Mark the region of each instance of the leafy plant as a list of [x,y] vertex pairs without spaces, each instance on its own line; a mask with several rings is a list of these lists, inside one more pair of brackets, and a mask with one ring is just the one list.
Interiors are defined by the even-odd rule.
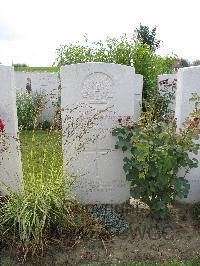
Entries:
[[31,129],[35,128],[38,122],[38,116],[40,115],[41,111],[44,107],[45,103],[45,95],[44,93],[32,92],[30,94],[26,92],[19,92],[17,93],[16,102],[17,106],[18,126],[22,129]]
[[139,27],[135,29],[135,33],[136,37],[137,40],[144,44],[146,44],[150,46],[152,50],[155,50],[159,48],[160,46],[161,40],[156,39],[156,32],[157,28],[156,26],[152,28],[152,30],[147,26],[140,23]]
[[199,66],[200,64],[200,60],[198,59],[197,59],[191,63],[193,64],[191,65],[195,66]]
[[50,67],[52,66],[46,67],[31,67],[21,64],[23,65],[18,64],[16,65],[14,65],[14,70],[16,71],[23,72],[21,71],[28,72],[51,72],[56,73],[60,70],[56,67]]
[[[175,78],[171,83],[167,78],[166,80],[160,81],[160,88],[158,93],[152,95],[149,100],[144,101],[144,108],[147,112],[148,115],[151,114],[151,118],[152,120],[161,121],[165,121],[174,117],[174,110],[172,106],[175,99],[176,85],[177,81]],[[145,115],[143,112],[143,116],[145,117]]]
[[182,68],[187,67],[188,67],[192,64],[186,59],[182,58],[181,57],[180,62]]
[[159,74],[168,73],[172,73],[174,69],[176,59],[172,56],[163,57],[156,54],[147,43],[143,43],[135,39],[134,33],[131,38],[128,38],[126,33],[118,38],[112,38],[108,37],[105,42],[101,40],[89,44],[87,37],[86,36],[84,45],[78,42],[74,44],[72,43],[65,45],[60,46],[56,51],[57,55],[56,61],[54,64],[58,67],[69,64],[72,64],[88,62],[103,62],[120,64],[130,66],[134,66],[137,73],[143,75],[144,80],[143,93],[143,99],[149,99],[152,95],[157,93],[157,78]]
[[200,203],[197,203],[193,205],[192,208],[192,215],[193,219],[194,219],[200,222]]
[[39,123],[38,126],[38,128],[44,130],[51,129],[52,124],[51,123],[51,122],[47,120],[43,120],[45,121]]
[[24,63],[15,63],[17,64],[12,64],[12,65],[16,71],[17,68],[23,68],[28,67],[28,65]]
[[[198,154],[199,145],[194,142],[193,137],[199,138],[196,134],[196,126],[190,124],[185,125],[185,129],[181,129],[177,134],[176,121],[171,119],[164,121],[158,121],[154,120],[152,114],[150,113],[145,113],[139,123],[131,122],[129,117],[124,120],[120,119],[120,126],[114,129],[112,134],[117,137],[116,149],[122,149],[122,151],[127,151],[124,161],[124,170],[126,174],[127,180],[131,181],[131,193],[134,198],[139,199],[147,204],[153,212],[157,213],[162,219],[168,216],[168,205],[173,203],[177,196],[181,198],[187,196],[189,189],[189,184],[185,177],[191,168],[197,167],[198,161],[194,158],[189,158],[188,152]],[[179,169],[184,169],[183,173],[180,173]]]
[[190,97],[190,101],[194,103],[195,105],[195,106],[194,110],[191,114],[192,117],[196,119],[195,120],[199,122],[200,118],[200,95],[197,93],[193,93],[191,99]]

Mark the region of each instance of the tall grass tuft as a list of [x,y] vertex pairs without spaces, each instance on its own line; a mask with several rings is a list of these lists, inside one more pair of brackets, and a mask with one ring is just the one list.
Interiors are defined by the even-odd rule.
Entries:
[[23,251],[23,258],[26,259],[28,255],[33,256],[37,254],[44,255],[45,248],[52,239],[58,239],[61,241],[62,236],[71,237],[74,232],[78,232],[83,235],[88,232],[100,227],[93,222],[90,216],[80,204],[79,206],[69,191],[75,179],[71,177],[64,178],[63,171],[61,140],[61,133],[58,131],[43,132],[45,131],[25,131],[20,134],[23,166],[23,190],[18,193],[14,193],[8,190],[6,197],[2,197],[0,211],[0,240],[3,244],[16,243],[18,250]]
[[101,134],[94,131],[92,136],[88,133],[95,128],[99,122],[109,110],[98,110],[81,104],[70,109],[66,108],[66,117],[63,116],[64,122],[66,126],[63,130],[63,134],[58,130],[53,130],[54,125],[47,131],[36,130],[38,123],[37,119],[45,106],[45,102],[41,101],[41,105],[37,106],[35,113],[34,119],[27,119],[31,123],[29,128],[33,128],[33,131],[21,131],[20,136],[23,171],[23,189],[16,194],[7,188],[7,196],[0,199],[0,242],[4,243],[15,243],[23,252],[24,260],[29,255],[34,255],[40,253],[43,257],[45,247],[54,239],[61,241],[62,237],[76,237],[76,233],[79,239],[82,235],[100,233],[102,226],[93,221],[91,215],[72,197],[71,189],[76,177],[67,176],[66,169],[63,175],[62,140],[62,134],[65,138],[65,148],[67,148],[67,155],[64,163],[68,166],[72,160],[83,150],[85,145],[95,140]]

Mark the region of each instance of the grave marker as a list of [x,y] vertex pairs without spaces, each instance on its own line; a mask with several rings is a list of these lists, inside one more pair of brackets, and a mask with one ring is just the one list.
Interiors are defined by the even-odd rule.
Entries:
[[175,98],[177,87],[177,74],[163,74],[158,76],[158,86],[160,94],[163,96],[166,94],[164,93],[174,94],[174,96],[170,104],[169,105],[170,110],[174,112],[175,111],[175,107],[176,103],[175,102]]
[[[178,70],[177,78],[177,82],[176,101],[175,116],[177,119],[177,127],[180,128],[182,127],[182,124],[189,115],[194,109],[194,103],[190,101],[191,96],[192,98],[192,93],[196,93],[200,94],[200,67],[191,67],[187,68],[183,68]],[[190,171],[186,176],[186,177],[189,181],[190,185],[190,191],[187,199],[182,199],[182,201],[189,202],[196,202],[200,201],[200,162],[198,168],[194,168],[190,170]],[[192,154],[192,158],[193,157],[200,161],[200,152],[196,155]]]
[[[79,176],[74,187],[74,192],[83,203],[121,203],[127,201],[130,195],[130,183],[126,179],[123,168],[123,162],[124,154],[120,151],[115,149],[116,138],[112,137],[108,129],[118,124],[118,117],[131,116],[136,119],[138,118],[141,110],[142,92],[142,76],[135,74],[134,68],[126,66],[106,63],[84,63],[82,64],[70,65],[62,67],[61,72],[61,102],[63,110],[62,115],[62,123],[63,137],[63,153],[65,173],[69,170],[71,174]],[[69,110],[79,105],[85,105],[85,112],[88,114],[80,115],[82,119],[77,120],[82,123],[89,113],[102,111],[109,108],[102,118],[90,130],[90,136],[95,136],[102,131],[106,134],[103,139],[98,139],[86,146],[85,150],[80,153],[77,158],[73,160],[69,168],[67,164],[69,151],[69,141],[67,141],[66,131],[70,129],[67,117],[69,118]],[[77,109],[70,114],[75,117],[78,112]],[[91,108],[91,112],[86,112],[87,108]],[[73,143],[79,140],[76,137]],[[84,107],[82,111],[84,114]],[[73,122],[76,121],[76,117]]]
[[[5,137],[1,134],[1,141],[0,145],[4,144],[6,148],[1,151],[0,162],[0,181],[2,182],[13,191],[18,191],[21,185],[22,177],[22,169],[20,151],[19,147],[18,132],[17,112],[16,107],[16,95],[14,83],[14,71],[12,67],[0,65],[0,118],[4,120],[5,126]],[[1,193],[3,189],[0,187]]]
[[39,118],[39,122],[47,121],[52,122],[54,122],[56,110],[57,110],[57,107],[56,107],[58,99],[59,93],[59,80],[58,75],[57,73],[39,72],[22,72],[16,71],[14,72],[15,80],[15,86],[18,93],[22,92],[23,93],[27,92],[32,93],[30,92],[36,93],[34,92],[40,93],[44,95],[46,95],[45,100],[46,104],[44,109],[41,114]]

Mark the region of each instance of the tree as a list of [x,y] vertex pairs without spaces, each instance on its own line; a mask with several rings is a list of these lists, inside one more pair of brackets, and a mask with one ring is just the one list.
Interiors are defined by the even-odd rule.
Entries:
[[100,40],[91,44],[90,45],[86,39],[85,45],[78,42],[74,44],[72,43],[65,45],[60,46],[56,51],[57,55],[56,61],[54,64],[59,67],[65,65],[81,63],[88,62],[100,62],[113,63],[130,66],[134,66],[136,73],[143,75],[143,79],[144,83],[143,88],[143,98],[148,99],[157,93],[157,81],[158,75],[165,73],[173,73],[174,68],[176,59],[172,56],[168,56],[164,57],[156,54],[155,52],[148,44],[137,41],[133,38],[128,38],[126,34],[125,34],[118,38],[107,38],[104,42]]
[[188,67],[190,66],[190,64],[189,60],[182,58],[180,60],[181,68]]
[[24,67],[28,67],[28,65],[24,63],[20,64],[22,63],[18,63],[14,64],[14,63],[11,65],[15,67],[13,68]]
[[140,26],[139,27],[135,29],[135,36],[136,40],[137,40],[142,43],[145,44],[149,45],[152,50],[154,51],[158,48],[160,47],[161,40],[156,39],[156,34],[157,26],[155,26],[151,29],[147,26],[140,24]]
[[24,63],[15,63],[17,64],[12,63],[12,67],[13,66],[15,71],[19,71],[24,68],[28,67],[28,65]]
[[200,64],[200,60],[198,59],[197,59],[191,63],[193,64],[191,65],[195,66],[199,66]]

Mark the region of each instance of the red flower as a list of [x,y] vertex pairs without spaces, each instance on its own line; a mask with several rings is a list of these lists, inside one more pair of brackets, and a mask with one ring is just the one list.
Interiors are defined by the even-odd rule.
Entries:
[[134,126],[133,125],[129,125],[126,127],[130,130],[134,128]]
[[4,132],[5,125],[2,119],[0,119],[0,132]]

